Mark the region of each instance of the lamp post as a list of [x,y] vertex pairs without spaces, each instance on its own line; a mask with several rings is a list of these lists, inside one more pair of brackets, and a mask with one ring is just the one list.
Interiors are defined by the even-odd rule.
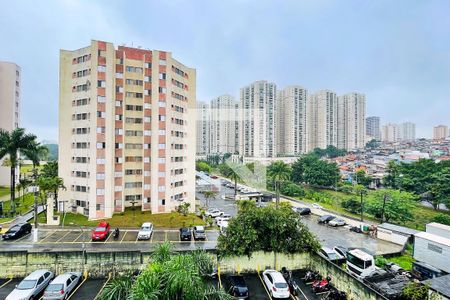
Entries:
[[34,196],[34,222],[33,237],[33,241],[34,243],[38,242],[38,197],[39,187],[37,186],[38,174],[37,170],[35,169],[33,169],[33,174],[32,176],[34,180],[33,192]]
[[383,224],[385,217],[385,209],[386,201],[388,201],[389,195],[386,193],[385,192],[383,199],[382,213],[381,217],[381,221]]
[[79,225],[72,222],[71,221],[70,225],[77,226],[80,228],[82,237],[82,265],[83,275],[85,272],[85,251],[86,253],[85,244],[85,236],[83,228]]

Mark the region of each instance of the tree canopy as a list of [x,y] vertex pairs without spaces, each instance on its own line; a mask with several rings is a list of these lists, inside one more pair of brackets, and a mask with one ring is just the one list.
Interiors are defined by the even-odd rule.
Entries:
[[339,149],[336,147],[332,145],[330,145],[326,147],[328,148],[323,149],[319,148],[315,148],[312,153],[319,157],[326,157],[333,158],[341,156],[345,156],[347,153],[348,152],[344,149]]
[[315,186],[321,186],[326,187],[335,186],[340,179],[340,173],[338,167],[335,163],[330,163],[326,161],[322,160],[316,156],[311,154],[303,156],[296,161],[292,166],[292,180],[297,183],[304,183]]
[[397,190],[382,189],[384,190],[377,190],[369,195],[365,204],[365,209],[369,213],[381,219],[384,213],[384,221],[389,222],[397,222],[404,223],[413,219],[412,210],[416,207],[415,196],[408,192]]
[[281,203],[279,209],[276,209],[272,206],[261,208],[257,208],[255,203],[248,201],[245,206],[240,206],[237,217],[230,219],[226,234],[219,236],[217,249],[220,254],[224,256],[238,256],[245,255],[250,257],[254,252],[258,251],[284,253],[298,253],[310,251],[315,251],[320,248],[320,244],[314,235],[309,230],[307,226],[301,222],[298,214],[293,211],[288,205]]

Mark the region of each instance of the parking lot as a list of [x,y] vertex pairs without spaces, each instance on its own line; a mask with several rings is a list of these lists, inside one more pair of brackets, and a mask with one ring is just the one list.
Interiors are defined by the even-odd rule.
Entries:
[[[113,237],[112,233],[109,234],[106,240],[100,241],[92,241],[90,228],[82,231],[79,229],[40,229],[38,232],[38,239],[37,244],[44,244],[48,245],[61,244],[104,244],[134,244],[157,243],[161,243],[167,241],[174,243],[186,244],[193,243],[216,243],[219,233],[217,230],[206,231],[206,241],[180,241],[179,232],[178,230],[155,230],[152,235],[150,240],[137,240],[138,231],[137,229],[121,230],[118,238]],[[33,243],[33,235],[29,234],[15,240],[2,240],[0,244],[28,244]]]
[[[94,300],[101,291],[103,287],[107,280],[108,279],[94,279],[88,278],[80,282],[73,292],[69,295],[68,299],[81,300]],[[15,279],[0,279],[0,298],[1,300],[5,299],[22,279],[23,278],[17,278]]]

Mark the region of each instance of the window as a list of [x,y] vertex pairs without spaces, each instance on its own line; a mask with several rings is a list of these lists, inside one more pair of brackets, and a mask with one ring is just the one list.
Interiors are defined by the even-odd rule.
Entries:
[[167,65],[167,61],[162,59],[160,59],[159,62],[160,65]]
[[106,72],[106,66],[102,66],[100,64],[97,68],[97,71],[100,72]]
[[123,119],[123,115],[116,115],[115,118],[116,121],[122,121]]
[[165,190],[165,186],[158,186],[158,191],[160,192],[164,192]]
[[165,177],[166,176],[165,172],[158,172],[158,177]]
[[165,121],[166,119],[167,118],[163,115],[159,115],[159,117],[158,115],[159,121]]
[[142,182],[126,182],[125,184],[125,188],[141,188],[142,186]]
[[145,82],[151,82],[151,76],[145,76],[144,79]]
[[144,136],[151,136],[151,131],[149,130],[144,130]]
[[158,163],[162,163],[162,164],[166,162],[165,158],[163,157],[159,157],[158,159]]
[[158,149],[166,149],[166,145],[164,144],[158,144]]
[[158,131],[159,135],[166,135],[166,131],[164,130],[160,130]]
[[106,145],[106,143],[104,142],[98,142],[96,145],[97,149],[105,149]]
[[101,165],[105,164],[105,158],[97,158],[96,161],[97,164]]
[[145,68],[151,68],[151,62],[147,62],[146,64],[145,62]]
[[97,127],[97,133],[105,133],[106,128],[104,127]]
[[159,93],[165,94],[166,92],[166,88],[164,87],[159,87],[158,89]]
[[117,128],[119,129],[115,129],[115,135],[121,136],[122,134],[123,136],[123,129]]
[[106,81],[102,80],[98,80],[97,88],[98,87],[105,88],[106,86]]
[[166,107],[166,102],[160,101],[158,103],[159,108],[160,107]]
[[442,248],[434,244],[428,243],[428,249],[432,251],[436,252],[440,254],[442,254]]
[[105,103],[106,101],[106,97],[104,96],[97,96],[97,101],[100,103]]
[[116,73],[116,78],[123,78],[123,73]]
[[141,73],[143,72],[143,68],[140,67],[126,66],[126,71],[128,72]]
[[159,79],[161,80],[165,80],[166,78],[166,73],[159,73]]
[[120,101],[116,100],[115,103],[116,108],[117,107],[121,107],[122,105],[122,101]]
[[105,173],[97,173],[96,178],[98,180],[104,180],[105,178]]
[[97,189],[96,191],[96,195],[104,195],[105,193],[105,189]]
[[106,117],[106,113],[101,111],[97,111],[97,117],[101,118],[105,118]]

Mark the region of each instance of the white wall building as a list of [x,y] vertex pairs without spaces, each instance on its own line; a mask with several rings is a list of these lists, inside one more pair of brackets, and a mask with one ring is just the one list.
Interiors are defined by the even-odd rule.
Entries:
[[265,81],[256,81],[248,86],[241,88],[240,95],[241,120],[240,125],[240,154],[245,157],[272,157],[276,156],[276,118],[275,113],[276,91],[276,84]]
[[239,132],[237,131],[238,115],[239,111],[236,108],[236,102],[231,95],[222,95],[212,100],[210,106],[210,153],[215,153],[220,154],[229,153],[233,154],[240,149],[236,149],[236,140],[239,136]]
[[414,123],[409,122],[405,122],[400,124],[399,125],[399,140],[406,141],[411,141],[416,139],[416,127]]
[[375,116],[371,116],[366,118],[366,135],[367,139],[371,140],[374,139],[380,141],[381,139],[380,121],[380,117]]
[[393,123],[388,123],[384,125],[383,124],[381,134],[381,138],[383,142],[397,142],[399,139],[399,130],[400,130],[398,125]]
[[203,102],[197,102],[196,131],[197,131],[196,138],[196,154],[200,156],[209,154],[210,152],[210,110],[209,105]]
[[309,106],[307,109],[310,118],[307,118],[308,122],[307,127],[309,131],[309,145],[307,148],[311,150],[318,148],[324,149],[329,145],[337,146],[337,135],[338,131],[337,128],[338,124],[337,120],[338,116],[337,112],[339,108],[337,104],[338,100],[336,93],[329,90],[323,90],[315,93],[310,96],[310,101],[308,101]]
[[[0,61],[0,129],[2,129],[10,132],[19,127],[20,123],[21,90],[21,68],[14,63]],[[10,186],[10,168],[3,166],[3,160],[0,160],[0,186]],[[19,172],[16,172],[16,181],[18,180]]]
[[360,149],[364,148],[366,140],[365,135],[365,124],[366,102],[364,94],[356,93],[349,93],[338,97],[338,130],[337,137],[338,135],[337,147],[340,149],[352,150],[353,149]]
[[449,130],[448,126],[444,125],[440,125],[433,127],[433,139],[436,140],[444,140],[448,138],[449,136]]
[[300,155],[308,152],[307,145],[307,110],[308,90],[300,86],[289,86],[279,91],[277,95],[276,107],[277,125],[277,153],[283,155]]

